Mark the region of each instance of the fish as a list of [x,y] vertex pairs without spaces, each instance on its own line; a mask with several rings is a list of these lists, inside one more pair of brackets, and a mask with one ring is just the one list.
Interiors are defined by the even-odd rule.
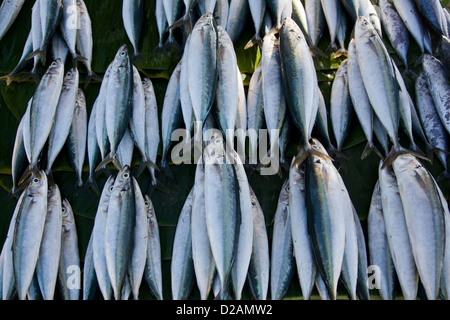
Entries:
[[73,118],[69,134],[67,138],[67,144],[69,152],[69,158],[77,176],[77,186],[80,187],[83,185],[82,177],[84,161],[86,152],[87,136],[87,128],[88,122],[87,117],[86,102],[84,92],[79,87],[78,91]]
[[195,283],[195,276],[192,255],[192,244],[191,221],[193,193],[194,189],[192,187],[185,201],[181,210],[176,227],[174,238],[170,271],[171,277],[171,288],[172,298],[175,300],[185,300],[188,298]]
[[[308,232],[308,217],[305,194],[306,190],[305,179],[305,170],[304,166],[299,167],[291,166],[289,173],[289,209],[294,255],[296,263],[297,271],[303,298],[305,300],[309,300],[314,286],[317,272],[317,268],[313,254],[311,241]],[[295,160],[293,159],[293,165]]]
[[76,23],[79,28],[77,34],[77,45],[76,47],[80,55],[86,59],[81,59],[86,68],[87,74],[85,80],[85,89],[89,85],[92,80],[100,82],[103,80],[99,76],[94,73],[91,66],[92,62],[93,42],[92,29],[92,25],[88,10],[86,5],[83,0],[77,0],[78,11],[79,15],[79,21]]
[[18,184],[20,176],[26,168],[28,163],[25,149],[24,144],[23,129],[25,117],[22,117],[17,129],[14,144],[12,155],[11,164],[11,169],[12,185],[10,193],[11,195],[15,195],[18,190]]
[[187,71],[188,85],[191,98],[194,117],[195,122],[194,141],[198,145],[201,141],[201,128],[205,120],[211,109],[215,96],[217,85],[217,32],[212,14],[207,12],[197,22],[194,27],[190,36],[189,49],[186,59],[187,65]]
[[[236,256],[231,272],[231,279],[234,296],[236,300],[241,300],[242,296],[242,292],[246,281],[249,266],[252,253],[253,243],[253,226],[252,203],[249,181],[242,162],[238,154],[232,150],[231,155],[234,161],[234,167],[239,187],[240,217],[239,237],[238,242]],[[220,287],[220,279],[217,275],[215,279],[219,278],[219,289]]]
[[172,143],[172,136],[175,130],[179,129],[183,125],[182,108],[180,96],[181,85],[180,80],[181,69],[182,67],[180,62],[172,73],[165,93],[165,97],[161,114],[161,132],[163,148],[161,158],[160,167],[166,174],[169,177],[173,180],[173,175],[168,165],[167,160],[169,149]]
[[[449,66],[450,62],[450,40],[448,37],[442,36],[438,47],[439,57],[440,61],[442,62],[447,78],[450,78],[450,70]],[[449,20],[449,24],[450,26],[450,22]]]
[[30,110],[30,153],[31,159],[30,166],[30,170],[37,172],[39,158],[45,144],[51,131],[63,83],[64,74],[63,73],[64,66],[60,60],[55,60],[50,66],[45,74],[42,78],[34,94]]
[[[6,80],[6,84],[9,85],[11,84],[14,78],[14,76],[28,66],[30,62],[27,58],[29,54],[33,51],[32,33],[31,29],[30,32],[24,45],[23,51],[18,63],[14,69],[7,75],[3,77],[0,77],[0,80]],[[0,8],[0,16],[1,14],[1,6]],[[1,41],[1,36],[0,39]]]
[[77,38],[79,17],[79,10],[76,0],[62,0],[62,9],[60,27],[59,29],[61,33],[61,35],[65,42],[74,62],[78,60],[84,60],[85,58],[81,56],[76,52]]
[[384,213],[380,186],[380,182],[378,179],[372,194],[369,211],[367,220],[368,248],[369,259],[371,264],[377,266],[381,272],[380,283],[378,290],[381,300],[394,300],[395,296],[395,269],[391,252],[388,240],[388,234],[385,225]]
[[194,123],[192,102],[189,90],[188,80],[187,65],[187,56],[190,40],[190,36],[188,36],[185,43],[185,49],[181,59],[180,80],[180,97],[183,119],[186,131],[190,133],[193,131],[193,125]]
[[444,12],[445,9],[442,6],[441,2],[437,0],[416,0],[415,2],[420,12],[427,22],[430,27],[437,33],[441,35],[449,36],[447,26],[447,19]]
[[25,0],[14,0],[12,1],[5,1],[1,3],[0,10],[0,22],[1,20],[0,29],[0,41],[9,30],[15,21],[20,12]]
[[96,111],[95,120],[95,126],[96,132],[97,142],[99,146],[101,159],[103,159],[106,157],[110,147],[108,138],[107,134],[105,117],[106,113],[106,97],[107,87],[113,63],[111,63],[106,70],[100,88],[98,95],[94,103],[98,107],[95,107]]
[[262,65],[263,64],[259,63],[255,71],[252,75],[250,79],[247,96],[247,125],[249,137],[249,156],[250,154],[249,163],[252,164],[257,164],[257,155],[259,136],[260,131],[265,125],[264,107],[262,89]]
[[238,74],[237,59],[233,43],[227,32],[222,27],[217,26],[218,41],[217,56],[217,70],[218,74],[217,81],[217,85],[215,101],[213,109],[216,121],[225,139],[232,139],[234,136],[229,137],[228,133],[235,128],[236,120],[237,122],[238,102]]
[[418,9],[416,5],[414,0],[393,0],[393,4],[395,8],[405,24],[410,34],[418,45],[422,53],[422,54],[427,53],[432,54],[432,47],[430,31],[423,20],[423,18]]
[[245,159],[246,143],[247,121],[247,107],[246,94],[243,81],[243,77],[238,67],[236,67],[237,71],[238,98],[236,118],[235,127],[235,131],[234,135],[236,136],[237,144],[236,149],[238,153],[241,157],[243,162]]
[[335,148],[331,142],[330,133],[329,135],[328,113],[327,106],[322,92],[320,88],[319,89],[319,105],[316,122],[317,128],[319,132],[319,133],[324,140],[327,146],[327,150],[331,152],[336,149]]
[[[179,19],[182,12],[183,6],[183,1],[179,0],[171,1],[173,0],[164,0],[163,3],[164,10],[168,26],[174,25],[172,24]],[[173,29],[169,29],[169,36],[166,45],[174,45],[176,48],[178,45],[173,35]]]
[[398,179],[392,171],[390,167],[383,169],[380,163],[379,170],[379,178],[381,201],[386,233],[393,262],[403,295],[405,300],[415,300],[417,295],[419,275],[415,263],[410,241],[410,237],[407,229],[404,208],[404,201],[400,196],[398,184]]
[[63,38],[60,31],[56,30],[52,37],[51,42],[51,51],[53,59],[54,60],[58,59],[58,57],[64,64],[67,59],[67,55],[69,54],[69,49],[66,42]]
[[154,207],[149,196],[144,194],[146,209],[147,207],[147,220],[148,232],[147,255],[146,264],[144,272],[144,276],[153,294],[158,300],[162,300],[163,298],[161,254],[161,247],[160,240],[158,223]]
[[255,34],[249,42],[245,45],[244,49],[247,49],[251,47],[255,44],[257,44],[262,47],[261,33],[264,19],[264,15],[266,11],[267,2],[263,0],[249,0],[248,3],[249,8],[255,30]]
[[239,236],[240,216],[239,218],[240,206],[237,176],[233,165],[224,161],[225,151],[224,141],[218,136],[212,138],[213,144],[209,146],[214,148],[209,155],[210,149],[205,151],[204,162],[205,160],[205,185],[208,186],[205,190],[206,225],[209,239],[214,260],[220,279],[221,288],[220,299],[225,299],[228,295],[228,287],[230,279],[233,262],[235,258]]
[[273,19],[275,23],[274,27],[278,29],[280,28],[282,23],[284,19],[282,19],[283,13],[284,8],[286,7],[287,1],[283,0],[268,0],[266,4],[271,13],[272,13]]
[[59,265],[59,271],[58,275],[60,287],[60,291],[62,295],[63,300],[79,300],[81,289],[81,277],[76,275],[77,270],[81,270],[78,242],[78,238],[75,217],[71,206],[67,199],[62,199],[62,234],[61,257]]
[[360,300],[370,300],[370,294],[368,284],[369,281],[367,272],[368,268],[368,259],[367,252],[366,241],[360,218],[353,205],[353,215],[355,223],[358,249],[358,269],[357,282],[356,293]]
[[18,298],[20,300],[24,300],[26,296],[33,277],[38,258],[41,241],[43,235],[47,210],[47,203],[48,183],[46,175],[42,170],[36,173],[32,173],[30,182],[24,191],[26,196],[21,203],[17,215],[12,247],[14,274]]
[[340,153],[343,151],[344,142],[348,135],[351,123],[352,109],[352,101],[349,90],[348,67],[348,59],[345,59],[340,65],[337,71],[331,88],[330,111],[331,122],[336,142],[337,147],[335,152]]
[[83,264],[83,291],[82,300],[94,300],[96,296],[98,291],[98,287],[93,258],[93,234],[91,233],[90,239],[87,246]]
[[274,300],[281,300],[285,295],[291,283],[295,270],[294,256],[293,241],[291,227],[290,211],[289,200],[290,196],[289,187],[289,180],[286,180],[281,190],[278,201],[277,209],[274,217],[272,241],[270,272],[271,290],[271,298]]
[[[346,233],[345,229],[346,225],[344,209],[346,209],[345,201],[342,201],[342,196],[340,176],[337,170],[329,159],[312,155],[306,159],[306,190],[305,194],[308,217],[308,228],[317,268],[321,275],[325,283],[332,300],[337,299],[337,286],[344,257]],[[322,152],[326,152],[318,140],[312,139],[312,147],[319,149]],[[327,230],[326,234],[322,230]]]
[[449,108],[448,108],[450,101],[450,86],[448,82],[441,62],[432,56],[427,54],[426,53],[422,62],[423,70],[427,80],[428,88],[429,88],[437,111],[442,123],[447,131],[450,132],[450,123]]
[[[355,41],[358,63],[369,100],[375,113],[390,137],[393,147],[391,151],[384,161],[384,167],[389,166],[399,155],[408,151],[400,145],[398,137],[398,129],[400,121],[400,114],[399,105],[400,101],[399,92],[399,86],[393,64],[389,54],[380,37],[371,24],[367,19],[362,16],[358,18],[355,34]],[[377,83],[376,87],[372,83]]]
[[61,194],[58,186],[56,184],[48,186],[47,209],[44,228],[39,251],[39,255],[36,266],[36,274],[42,296],[44,300],[53,300],[57,281],[59,264],[61,251],[61,245],[62,211],[62,203]]
[[99,288],[104,300],[110,300],[112,296],[112,291],[111,282],[107,271],[105,251],[105,234],[109,203],[111,194],[114,189],[115,176],[111,175],[107,180],[103,188],[96,211],[92,232],[93,238],[93,242],[92,246],[94,267]]
[[326,24],[325,16],[321,4],[321,0],[305,0],[305,9],[307,20],[308,29],[309,37],[312,43],[316,46],[318,45],[322,37]]
[[[38,51],[43,37],[41,25],[40,12],[40,1],[35,1],[35,2],[32,8],[31,19],[32,46],[32,52],[30,55],[34,52]],[[36,83],[39,83],[39,76],[37,73],[39,62],[41,62],[41,58],[39,54],[33,55],[33,68],[30,73],[33,77]],[[30,58],[29,54],[26,59]]]
[[436,109],[431,92],[430,92],[425,74],[421,72],[415,83],[415,94],[418,113],[424,131],[433,149],[444,168],[444,172],[437,178],[439,180],[448,176],[447,158],[448,146],[448,141],[447,132],[442,123]]
[[280,31],[280,40],[281,66],[283,77],[283,84],[288,108],[292,119],[301,134],[303,147],[296,159],[297,166],[305,160],[311,152],[318,154],[310,145],[310,138],[317,115],[319,106],[319,97],[317,77],[315,70],[314,63],[304,36],[299,28],[292,19],[286,18]]
[[125,30],[134,50],[133,60],[138,58],[142,58],[139,48],[139,41],[141,37],[143,21],[144,19],[144,0],[124,0],[122,7],[122,17]]
[[79,86],[79,71],[75,68],[73,68],[68,71],[64,77],[63,84],[56,109],[54,123],[50,132],[48,139],[47,157],[46,174],[49,175],[51,171],[54,162],[61,151],[69,135],[75,111]]
[[374,145],[374,134],[373,125],[374,119],[373,110],[363,82],[358,62],[355,41],[353,38],[348,45],[348,64],[347,68],[348,86],[350,96],[354,110],[360,123],[368,142],[361,157],[362,161],[364,159],[373,151],[381,158],[383,157]]
[[96,134],[96,112],[98,105],[94,103],[93,107],[92,107],[88,122],[87,131],[87,148],[89,167],[89,175],[87,181],[87,185],[90,185],[96,194],[100,195],[100,191],[98,186],[95,180],[95,170],[97,166],[101,156]]
[[130,263],[131,257],[136,218],[135,203],[135,193],[129,166],[125,166],[119,173],[115,180],[113,189],[111,193],[108,208],[105,231],[105,253],[107,269],[115,299],[117,300],[121,299],[121,294]]
[[27,193],[23,191],[17,202],[13,213],[10,222],[5,240],[3,244],[2,250],[0,255],[1,265],[1,274],[0,278],[1,286],[1,299],[6,300],[13,299],[16,292],[14,264],[13,263],[13,245],[15,229],[16,224],[19,211],[22,203]]
[[122,165],[117,160],[117,148],[124,135],[129,123],[131,117],[133,84],[133,71],[127,47],[126,45],[122,45],[117,52],[111,69],[106,92],[106,100],[105,117],[107,133],[110,144],[110,154],[104,159],[98,168],[105,166],[108,162],[113,162],[118,169],[122,169]]
[[158,182],[155,175],[156,165],[151,165],[156,163],[157,156],[161,138],[160,137],[160,128],[158,112],[158,107],[154,88],[152,83],[149,78],[143,78],[143,85],[144,89],[145,103],[146,143],[146,153],[148,156],[148,162],[151,166],[147,166],[151,175],[152,186],[156,186]]
[[134,299],[138,301],[140,287],[143,277],[146,264],[147,256],[148,232],[147,211],[149,204],[146,200],[136,179],[133,176],[134,193],[135,191],[136,217],[132,254],[131,256],[129,276],[132,294]]
[[155,13],[158,32],[159,38],[157,49],[162,49],[164,46],[164,36],[166,32],[168,25],[167,18],[164,5],[164,1],[162,0],[157,0],[156,3],[156,8]]
[[269,153],[271,156],[275,149],[279,149],[277,135],[281,130],[287,111],[286,100],[288,99],[284,85],[284,80],[282,70],[282,60],[281,41],[277,39],[273,33],[270,33],[264,37],[261,55],[262,73],[261,77],[262,81],[262,90],[265,120],[270,140],[270,149]]
[[255,300],[266,300],[267,296],[270,278],[270,267],[269,244],[264,213],[255,193],[251,187],[250,189],[252,204],[253,228],[253,240],[252,244],[253,248],[249,266],[247,279],[251,295],[252,295]]
[[342,15],[342,6],[340,0],[321,0],[322,7],[327,24],[330,35],[331,41],[328,49],[336,48],[336,43],[335,43],[337,35],[339,23],[340,16]]
[[26,155],[28,162],[31,162],[31,145],[30,120],[30,112],[32,104],[33,97],[31,97],[27,104],[27,108],[22,118],[23,124],[23,143]]
[[439,296],[439,292],[445,248],[445,224],[444,215],[445,213],[438,189],[432,175],[421,164],[416,158],[411,155],[402,155],[393,164],[393,169],[397,178],[398,186],[403,205],[406,224],[410,240],[412,251],[422,285],[429,300],[436,300]]
[[53,34],[59,25],[62,14],[62,0],[53,0],[47,1],[39,0],[39,16],[41,28],[42,36],[39,43],[35,44],[39,46],[38,49],[33,51],[28,57],[30,59],[36,55],[40,55],[40,60],[44,66],[46,63],[46,52],[48,44],[49,44]]
[[229,10],[229,1],[227,0],[216,0],[216,5],[214,11],[214,17],[217,25],[220,26],[225,29],[226,27]]
[[245,27],[245,22],[248,18],[250,9],[248,0],[232,0],[230,2],[228,15],[227,22],[225,30],[229,35],[233,43],[237,42]]
[[405,24],[393,4],[385,0],[379,0],[380,11],[380,15],[383,28],[391,44],[395,50],[407,70],[409,69],[408,60],[408,56],[410,45],[410,34]]
[[300,28],[305,36],[309,38],[308,20],[307,17],[304,5],[303,4],[300,0],[293,0],[292,3],[292,18],[297,24]]
[[192,236],[192,255],[197,283],[200,293],[201,300],[207,300],[212,286],[216,270],[215,263],[210,244],[208,234],[206,215],[205,190],[205,169],[203,163],[198,163],[196,167],[192,208],[192,224],[191,228]]

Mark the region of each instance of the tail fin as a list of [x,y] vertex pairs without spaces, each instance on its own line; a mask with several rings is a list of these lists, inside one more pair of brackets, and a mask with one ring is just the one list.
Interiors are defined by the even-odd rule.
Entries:
[[39,173],[39,169],[37,165],[38,164],[32,165],[30,163],[30,165],[25,171],[22,175],[18,182],[19,186],[23,184],[30,176],[34,174],[38,174]]
[[0,77],[0,81],[5,81],[8,87],[11,84],[15,75],[14,71],[8,75]]
[[87,180],[83,187],[84,189],[88,189],[90,186],[94,192],[99,196],[101,195],[101,193],[97,183],[92,175],[90,175]]
[[365,148],[361,157],[361,160],[364,160],[372,151],[376,153],[382,160],[383,158],[383,157],[379,150],[376,147],[373,143],[373,142],[368,141],[368,142]]
[[393,162],[400,156],[404,154],[410,154],[418,158],[424,159],[425,160],[429,161],[431,160],[427,158],[421,154],[418,153],[407,149],[400,146],[393,146],[392,150],[390,152],[387,156],[383,163],[382,168],[383,169],[384,169],[392,165]]
[[95,74],[92,70],[88,70],[88,73],[86,77],[85,84],[85,89],[87,88],[91,81],[93,79],[98,82],[102,82],[102,78]]
[[147,193],[150,197],[152,195],[155,189],[159,189],[158,190],[167,194],[170,194],[170,190],[162,183],[155,177],[152,177],[152,179],[150,179],[147,187]]
[[140,162],[140,163],[137,174],[137,176],[140,176],[146,167],[159,171],[159,169],[155,163],[148,158],[148,156],[144,155]]
[[121,171],[123,170],[123,168],[118,158],[117,154],[114,154],[110,153],[97,167],[95,170],[95,172],[97,172],[107,165],[112,162],[115,166],[115,167]]
[[349,158],[345,156],[343,152],[336,149],[337,150],[332,151],[331,156],[332,154],[333,158],[339,165],[343,170],[346,174],[348,171],[347,160],[348,162]]
[[132,64],[136,64],[137,61],[145,62],[147,61],[143,55],[138,51],[136,51],[131,61],[132,61]]
[[184,26],[186,31],[186,34],[190,34],[192,29],[191,22],[190,12],[186,12],[186,13],[183,17],[176,21],[170,26],[169,27],[170,30],[173,30],[179,27]]
[[252,47],[256,44],[260,47],[262,47],[262,40],[258,34],[255,34],[249,42],[245,45],[244,50],[246,50]]
[[39,48],[27,56],[26,60],[29,60],[38,55],[40,56],[40,61],[41,59],[42,65],[44,65],[45,67],[46,61],[46,48],[43,49]]
[[292,166],[294,166],[298,168],[310,155],[314,155],[332,161],[334,160],[327,154],[323,153],[318,150],[314,149],[309,146],[305,146],[303,147],[302,147],[299,153],[295,158],[294,162]]
[[77,64],[77,62],[80,61],[84,62],[88,60],[88,59],[83,56],[80,55],[76,53],[75,54],[72,58],[73,64],[76,68]]
[[166,159],[163,158],[160,163],[160,167],[161,169],[164,173],[170,180],[174,182],[175,181],[171,170],[168,164]]
[[[165,47],[164,48],[166,52],[168,48],[173,48],[177,50],[178,51],[182,50],[181,49],[180,45],[178,43],[172,33],[173,32],[170,32],[169,36],[163,47]],[[173,30],[169,30],[171,31]]]
[[437,178],[437,181],[440,182],[446,180],[450,180],[450,172],[447,170],[446,170],[440,174]]
[[340,49],[333,54],[333,58],[336,59],[342,56],[348,57],[346,56],[348,56],[348,54],[347,50],[343,49]]

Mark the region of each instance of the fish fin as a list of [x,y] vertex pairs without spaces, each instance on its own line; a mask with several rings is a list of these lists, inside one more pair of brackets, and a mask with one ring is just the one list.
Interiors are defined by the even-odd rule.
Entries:
[[136,51],[131,61],[133,63],[131,64],[136,64],[136,62],[144,62],[148,61],[146,59],[140,52]]
[[446,170],[440,174],[437,178],[436,180],[439,182],[447,180],[450,180],[450,172],[447,170]]
[[167,161],[168,160],[162,159],[160,163],[160,167],[162,172],[164,172],[165,176],[169,178],[170,180],[174,182],[175,181],[171,170],[169,165],[168,165]]
[[333,158],[328,155],[312,148],[310,146],[306,147],[304,147],[306,146],[302,147],[299,153],[295,158],[294,163],[293,161],[292,168],[294,165],[297,169],[310,155],[314,155],[334,162]]
[[262,40],[258,34],[255,34],[249,42],[245,45],[244,50],[246,50],[252,47],[256,44],[261,48],[262,48]]
[[26,60],[30,60],[31,59],[38,55],[40,56],[40,59],[43,65],[45,65],[46,59],[46,49],[42,50],[40,48],[30,53],[26,58]]
[[161,43],[159,43],[152,52],[153,54],[160,53],[166,55],[167,53],[166,47]]
[[348,51],[345,49],[342,48],[340,49],[334,53],[333,54],[333,58],[335,59],[339,58],[343,56],[343,57],[347,57],[348,55]]
[[85,80],[85,90],[89,85],[92,80],[93,80],[97,82],[102,82],[102,78],[100,77],[90,70],[89,70]]
[[167,194],[170,194],[170,190],[162,183],[157,179],[155,178],[153,178],[149,180],[147,187],[147,192],[146,192],[150,197],[156,189]]
[[88,189],[90,186],[94,192],[99,196],[101,195],[100,189],[99,189],[98,185],[93,176],[89,176],[86,182],[83,187],[84,189]]
[[75,54],[72,58],[73,64],[76,68],[78,61],[80,61],[84,62],[88,60],[88,59],[83,56],[76,53]]
[[119,171],[123,171],[123,168],[118,158],[117,154],[114,154],[114,156],[111,152],[97,167],[95,170],[95,172],[99,171],[100,170],[108,164],[112,162]]
[[192,30],[191,21],[190,12],[187,12],[183,17],[176,21],[170,26],[169,25],[169,29],[173,30],[182,26],[184,26],[186,31],[186,34],[190,34]]
[[348,171],[347,160],[348,162],[349,158],[345,156],[343,152],[338,150],[335,150],[331,153],[334,159],[339,165],[346,174]]
[[333,52],[334,53],[338,51],[338,48],[335,42],[330,42],[330,43],[326,51],[326,52],[331,53]]
[[420,158],[427,161],[431,161],[423,155],[411,150],[409,150],[400,146],[395,147],[394,145],[392,149],[384,161],[381,169],[384,169],[391,166],[396,159],[400,156],[404,154],[410,154],[418,158]]
[[173,48],[177,51],[181,51],[181,47],[180,46],[173,35],[171,35],[164,44],[163,46],[165,51],[166,51],[171,48]]
[[11,73],[11,74],[4,76],[0,77],[0,81],[5,81],[8,87],[11,84],[15,75],[15,73]]
[[30,165],[25,171],[22,175],[18,182],[19,186],[23,184],[28,178],[34,174],[38,174],[39,173],[39,169],[36,163],[34,166]]
[[373,143],[374,142],[368,142],[362,154],[361,159],[362,160],[364,160],[372,151],[376,153],[376,155],[383,159],[383,157],[379,150],[376,147]]

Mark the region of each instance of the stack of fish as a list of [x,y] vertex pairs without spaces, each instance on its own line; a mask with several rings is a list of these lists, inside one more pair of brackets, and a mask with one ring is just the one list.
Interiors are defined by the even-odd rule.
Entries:
[[[81,60],[84,64],[87,71],[87,76],[85,82],[86,88],[92,79],[101,80],[91,69],[93,44],[92,35],[91,22],[87,8],[83,0],[36,0],[32,10],[31,20],[32,26],[24,47],[21,57],[17,65],[11,73],[4,77],[8,85],[12,82],[16,74],[23,70],[34,60],[33,68],[30,73],[37,81],[39,80],[38,71],[39,61],[45,66],[47,57],[47,48],[51,46],[53,60],[61,59],[64,64],[69,52],[72,56],[74,67],[76,67],[76,61]],[[2,3],[2,8],[7,6],[3,6],[4,3],[12,3],[10,1]],[[22,1],[12,1],[15,2],[24,2]]]
[[[195,282],[200,291],[201,299],[208,299],[211,289],[217,299],[228,299],[231,295],[237,300],[241,299],[242,292],[247,278],[253,298],[261,300],[266,299],[269,285],[269,246],[264,215],[256,197],[248,182],[244,168],[238,154],[233,152],[226,155],[225,145],[218,130],[211,137],[205,151],[205,162],[197,164],[195,184],[186,200],[178,221],[173,247],[171,270],[172,294],[174,300],[188,299]],[[232,156],[233,164],[225,159]]]
[[[367,260],[364,236],[360,222],[344,183],[340,175],[331,160],[313,155],[300,167],[293,165],[290,170],[289,179],[284,183],[279,197],[277,210],[274,217],[271,264],[271,290],[272,299],[283,299],[290,285],[297,265],[297,272],[304,300],[309,300],[313,289],[315,285],[322,299],[337,299],[337,293],[338,281],[341,280],[347,290],[350,299],[370,299],[367,284]],[[326,149],[314,138],[311,145],[326,155]]]
[[[78,186],[82,186],[82,170],[86,151],[87,117],[86,103],[83,91],[78,86],[79,75],[77,69],[70,69],[64,77],[64,67],[61,60],[57,59],[50,66],[42,78],[33,96],[30,100],[26,111],[20,122],[16,135],[12,160],[12,169],[13,187],[10,193],[15,194],[19,185],[32,172],[37,173],[40,167],[44,167],[42,156],[45,152],[43,148],[47,145],[45,161],[46,174],[51,177],[52,167],[63,147],[67,144],[70,161],[77,175]],[[29,168],[25,169],[28,160]]]
[[[392,167],[384,168],[380,165],[378,182],[373,193],[368,220],[368,233],[369,255],[371,264],[377,267],[377,288],[381,298],[387,300],[394,299],[396,291],[395,284],[396,275],[404,298],[408,300],[415,300],[418,294],[429,300],[444,299],[449,300],[449,239],[449,212],[448,205],[441,190],[432,176],[413,155],[401,155],[393,163]],[[419,279],[421,285],[419,290]]]
[[117,300],[128,300],[131,295],[138,300],[142,279],[145,279],[151,291],[157,299],[162,299],[161,249],[159,237],[159,231],[154,207],[148,195],[142,193],[139,184],[131,174],[129,166],[125,166],[116,176],[110,176],[105,184],[100,198],[93,228],[84,263],[83,300],[95,299],[98,287],[104,300],[110,300],[113,296]]
[[[59,291],[61,299],[68,300],[79,300],[81,284],[80,260],[78,246],[78,237],[73,213],[69,202],[61,196],[58,186],[48,182],[45,172],[41,171],[33,175],[29,183],[21,195],[14,211],[0,257],[1,299],[8,300],[17,298],[21,300],[34,300],[39,299],[52,300],[56,297],[55,293]],[[55,288],[58,283],[59,290]]]

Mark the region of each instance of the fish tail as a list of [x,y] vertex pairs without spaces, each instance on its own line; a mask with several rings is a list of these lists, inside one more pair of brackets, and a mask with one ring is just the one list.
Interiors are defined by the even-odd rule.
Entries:
[[117,169],[121,170],[122,172],[123,168],[120,162],[116,153],[110,153],[97,167],[95,170],[95,172],[99,171],[100,170],[104,167],[110,163],[113,163]]
[[342,151],[335,149],[337,150],[332,151],[331,156],[332,154],[333,158],[339,165],[344,171],[344,172],[348,172],[348,170],[347,161],[349,160],[348,157],[346,157]]
[[446,170],[440,174],[437,178],[436,180],[439,182],[447,180],[450,180],[450,172],[447,170]]
[[88,70],[88,73],[85,80],[85,90],[93,79],[94,80],[97,82],[102,82],[102,78],[95,74],[92,70]]
[[170,180],[174,182],[175,181],[171,170],[168,164],[166,159],[164,158],[163,158],[160,163],[160,167],[162,172],[164,172],[165,176],[169,178]]
[[162,183],[155,177],[152,177],[152,179],[150,179],[148,184],[147,187],[147,193],[148,195],[152,195],[155,190],[156,189],[167,194],[170,194],[170,190]]
[[292,166],[294,166],[297,168],[311,155],[317,156],[326,159],[333,161],[333,159],[327,154],[326,154],[314,149],[308,144],[303,147],[300,151],[298,155],[296,156]]
[[14,71],[13,73],[10,74],[2,77],[0,77],[0,81],[5,81],[8,87],[11,84],[15,75]]
[[131,61],[132,61],[132,64],[136,64],[136,62],[142,61],[140,62],[145,62],[147,61],[145,57],[140,52],[136,50],[133,57]]
[[97,183],[92,175],[90,175],[87,180],[83,187],[84,189],[88,189],[90,186],[94,192],[99,196],[101,195],[101,193]]
[[158,53],[162,53],[162,54],[166,55],[166,51],[167,52],[166,48],[162,42],[159,42],[159,43],[152,52],[154,54]]
[[404,154],[410,154],[418,158],[420,158],[427,161],[431,161],[427,157],[423,155],[423,151],[422,154],[418,153],[422,151],[418,152],[404,148],[399,145],[395,146],[395,144],[392,149],[384,161],[381,169],[384,169],[392,165],[395,160],[400,156]]
[[[181,49],[180,45],[178,43],[172,33],[173,32],[170,32],[170,34],[167,40],[163,46],[164,47],[166,51],[170,48],[174,48],[175,50],[180,51]],[[173,30],[169,30],[171,31]]]
[[39,169],[36,163],[32,165],[30,164],[29,166],[22,175],[20,179],[19,180],[19,186],[23,184],[26,181],[33,175],[37,175],[39,173]]
[[373,143],[374,142],[369,141],[368,142],[362,154],[361,159],[362,160],[364,160],[371,152],[375,152],[382,160],[383,158],[383,157],[379,150],[376,147]]
[[348,55],[348,51],[346,49],[342,48],[338,50],[333,54],[333,58],[336,59],[342,56],[343,56],[347,57]]
[[245,45],[244,50],[246,50],[252,47],[256,44],[261,48],[262,46],[262,40],[259,35],[260,34],[255,34],[249,42]]
[[173,30],[182,26],[184,26],[187,32],[186,33],[186,34],[190,34],[192,29],[191,24],[191,19],[190,14],[188,11],[183,17],[176,21],[170,26],[169,25],[169,30]]

